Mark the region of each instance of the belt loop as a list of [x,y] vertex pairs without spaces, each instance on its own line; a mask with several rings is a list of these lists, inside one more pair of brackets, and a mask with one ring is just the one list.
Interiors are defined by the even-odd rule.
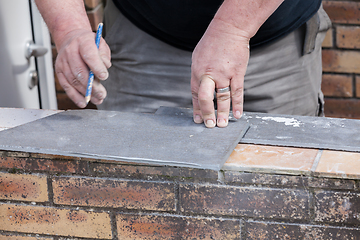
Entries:
[[303,51],[303,55],[312,53],[314,51],[315,47],[316,40],[317,34],[319,31],[320,24],[320,20],[318,12],[315,15],[306,22],[306,30],[304,42]]

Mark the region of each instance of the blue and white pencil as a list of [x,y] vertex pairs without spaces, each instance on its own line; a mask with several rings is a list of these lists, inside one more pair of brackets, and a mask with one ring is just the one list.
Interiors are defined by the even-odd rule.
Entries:
[[[90,70],[88,81],[87,88],[85,96],[85,100],[88,104],[91,98],[92,87],[94,78],[94,73]],[[98,48],[99,48],[100,40],[102,35],[103,23],[100,23],[98,26],[96,34],[95,43],[97,47]]]

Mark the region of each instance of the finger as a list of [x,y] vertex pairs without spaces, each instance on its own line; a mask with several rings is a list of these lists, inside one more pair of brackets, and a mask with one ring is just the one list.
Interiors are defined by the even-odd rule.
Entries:
[[[64,61],[63,57],[63,70],[66,70],[66,66],[69,66],[71,70],[66,73],[65,75],[68,80],[69,84],[73,87],[80,93],[85,96],[89,77],[89,72],[88,68],[83,61],[83,60],[79,54],[72,54],[71,52],[71,56],[67,56]],[[104,87],[97,81],[93,81],[91,100],[95,105],[101,104],[106,96],[106,91]],[[66,62],[66,59],[68,59],[69,63]]]
[[87,67],[81,58],[79,54],[73,54],[73,52],[68,52],[68,50],[63,54],[58,56],[55,67],[56,67],[56,72],[59,72],[63,74],[67,80],[68,83],[80,93],[84,95],[85,95],[86,89],[89,73],[89,71]]
[[99,50],[96,46],[94,39],[89,39],[91,40],[82,41],[80,45],[79,51],[80,55],[85,63],[93,72],[95,76],[101,80],[104,80],[108,78],[108,73],[107,68],[102,59],[100,55]]
[[105,88],[100,82],[98,79],[95,79],[93,82],[92,92],[91,97],[91,102],[96,105],[98,105],[102,103],[105,98],[107,94],[107,92]]
[[216,94],[217,100],[217,126],[220,127],[225,127],[228,125],[228,121],[230,109],[230,104],[231,100],[230,93],[230,88],[229,91],[223,92],[219,92]]
[[243,89],[244,81],[244,77],[242,76],[237,76],[231,80],[231,94],[232,108],[234,117],[238,119],[241,118],[241,117],[243,113],[243,95],[244,87]]
[[199,84],[197,80],[194,76],[192,76],[191,81],[192,102],[193,106],[193,118],[194,122],[199,124],[203,122],[202,115],[201,117],[201,112],[198,98]]
[[[85,94],[87,81],[85,77],[89,73],[81,73],[77,71],[73,72],[70,68],[67,58],[63,55],[59,55],[56,61],[55,66],[55,71],[58,77],[60,85],[62,86],[69,97],[75,104],[81,108],[84,108],[87,104],[85,100],[84,95]],[[84,71],[88,71],[86,67]]]
[[215,84],[214,80],[210,77],[206,75],[204,75],[201,79],[198,94],[198,100],[201,112],[202,117],[206,127],[211,128],[215,127],[216,125],[216,121],[214,105],[213,100],[214,96]]
[[78,92],[68,81],[64,74],[61,72],[56,72],[57,76],[58,79],[60,84],[66,93],[69,98],[79,107],[81,108],[85,108],[87,104],[86,103],[83,95]]
[[105,40],[106,39],[101,38],[100,44],[99,47],[99,53],[102,60],[106,67],[106,68],[110,68],[112,66],[111,59],[111,51]]

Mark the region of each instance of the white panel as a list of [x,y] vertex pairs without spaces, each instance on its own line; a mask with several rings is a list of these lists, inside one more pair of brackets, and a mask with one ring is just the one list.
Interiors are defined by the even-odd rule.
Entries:
[[1,0],[0,3],[0,107],[13,107],[36,108],[40,107],[39,102],[38,89],[35,85],[31,90],[28,86],[30,72],[35,70],[35,62],[34,58],[26,59],[25,54],[25,46],[27,41],[32,41],[32,30],[30,14],[30,6],[28,0]]
[[33,22],[34,36],[34,40],[36,44],[46,47],[49,51],[42,57],[37,57],[37,69],[39,77],[40,93],[41,107],[44,109],[57,109],[57,103],[54,76],[52,58],[52,53],[50,35],[47,27],[40,13],[37,8],[34,0],[31,0],[32,16]]

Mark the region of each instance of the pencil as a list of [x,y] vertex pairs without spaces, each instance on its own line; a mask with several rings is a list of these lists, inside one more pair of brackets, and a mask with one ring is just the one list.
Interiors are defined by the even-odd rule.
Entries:
[[[91,96],[92,88],[94,78],[94,74],[90,69],[88,81],[87,88],[86,92],[85,97],[86,104],[88,104],[90,100]],[[96,34],[95,43],[97,47],[98,49],[99,47],[100,41],[102,33],[103,25],[103,23],[100,23],[98,26]]]

